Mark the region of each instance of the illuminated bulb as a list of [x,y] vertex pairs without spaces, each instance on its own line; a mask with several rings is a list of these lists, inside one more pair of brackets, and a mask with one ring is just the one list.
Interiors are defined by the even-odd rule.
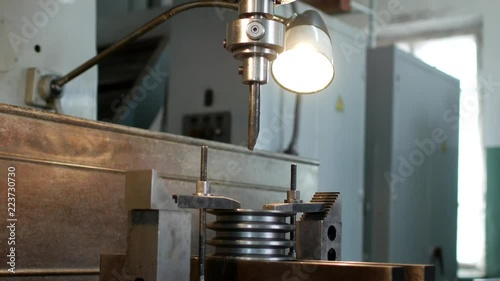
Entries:
[[273,62],[272,71],[273,77],[280,86],[292,92],[303,94],[307,94],[319,92],[327,87],[332,83],[335,73],[333,61],[331,41],[326,25],[317,12],[313,11],[308,11],[300,15],[290,24],[286,33],[285,44],[285,51]]

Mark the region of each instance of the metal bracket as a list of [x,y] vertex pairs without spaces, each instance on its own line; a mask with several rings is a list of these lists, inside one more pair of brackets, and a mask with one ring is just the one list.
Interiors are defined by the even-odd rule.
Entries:
[[41,97],[38,87],[41,77],[40,71],[36,68],[29,68],[27,71],[27,82],[26,86],[25,101],[27,105],[50,109],[49,105],[45,99]]
[[217,196],[208,196],[186,195],[174,195],[173,197],[179,208],[194,209],[238,209],[241,207],[241,203],[233,199],[227,197]]
[[268,210],[276,210],[288,212],[303,213],[317,213],[324,212],[326,209],[326,204],[322,203],[274,203],[272,204],[267,204],[263,206],[263,209]]
[[25,103],[28,105],[45,109],[50,109],[54,110],[58,113],[63,114],[61,103],[60,101],[62,94],[55,97],[51,90],[51,82],[59,76],[55,75],[42,75],[40,70],[37,68],[27,68],[26,82]]

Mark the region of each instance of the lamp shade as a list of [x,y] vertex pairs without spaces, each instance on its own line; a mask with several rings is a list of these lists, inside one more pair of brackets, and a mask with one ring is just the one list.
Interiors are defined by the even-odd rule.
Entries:
[[326,88],[332,83],[335,73],[333,62],[332,48],[331,41],[327,27],[321,16],[318,12],[311,10],[297,16],[293,22],[289,24],[285,37],[285,51],[279,55],[272,65],[272,73],[275,80],[279,85],[289,91],[302,94],[309,94],[318,92]]

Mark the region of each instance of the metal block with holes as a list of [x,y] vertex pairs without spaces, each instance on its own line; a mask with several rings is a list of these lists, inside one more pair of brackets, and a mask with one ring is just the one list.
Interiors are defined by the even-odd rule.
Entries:
[[101,281],[106,281],[105,277],[122,264],[122,270],[126,277],[136,281],[145,280],[172,280],[185,281],[189,280],[190,265],[189,265],[191,238],[191,214],[183,211],[177,207],[164,182],[155,170],[146,170],[142,171],[130,171],[126,173],[125,200],[125,205],[128,210],[128,247],[125,255],[101,255]]
[[297,223],[296,237],[296,243],[297,259],[302,260],[322,260],[337,261],[341,260],[341,241],[342,235],[341,206],[340,193],[332,192],[317,192],[311,201],[313,203],[323,203],[327,206],[325,212],[311,213],[305,213]]

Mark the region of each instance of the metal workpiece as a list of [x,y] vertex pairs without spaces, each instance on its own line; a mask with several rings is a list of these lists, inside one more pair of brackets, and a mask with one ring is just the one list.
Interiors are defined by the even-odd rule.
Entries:
[[275,261],[282,260],[292,260],[295,258],[286,253],[289,248],[294,246],[294,242],[286,238],[287,234],[295,230],[295,226],[288,224],[287,219],[293,214],[288,212],[274,211],[236,210],[222,211],[224,210],[208,211],[217,217],[215,221],[206,227],[216,232],[215,238],[208,240],[208,244],[215,247],[215,252],[214,256],[238,259]]
[[155,211],[133,210],[129,214],[129,223],[128,246],[126,253],[126,273],[130,280],[174,280],[185,281],[189,280],[190,274],[191,238],[191,214],[186,212],[166,211]]
[[125,273],[133,280],[162,280],[169,278],[187,281],[189,277],[189,261],[191,245],[191,236],[186,234],[191,233],[191,214],[183,211],[176,205],[163,181],[155,170],[146,170],[144,171],[128,171],[125,175],[125,205],[128,210],[128,220],[129,228],[127,248],[125,258]]
[[300,221],[297,221],[296,240],[297,259],[339,261],[341,260],[341,250],[342,230],[340,193],[334,192],[318,192],[312,198],[311,203],[324,204],[326,210],[322,212],[311,212],[303,214]]
[[341,240],[342,236],[341,230],[342,228],[342,224],[338,222],[322,221],[297,221],[296,242],[297,259],[304,260],[315,260],[336,261],[340,261],[342,256]]
[[174,201],[164,182],[155,170],[144,170],[142,171],[127,171],[125,174],[125,207],[129,210],[165,210],[178,211],[180,210]]

